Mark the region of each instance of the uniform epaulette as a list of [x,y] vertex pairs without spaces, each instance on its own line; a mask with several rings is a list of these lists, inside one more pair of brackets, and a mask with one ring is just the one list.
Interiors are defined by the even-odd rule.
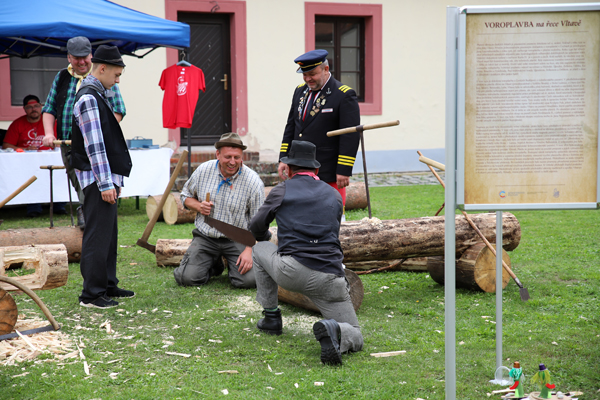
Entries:
[[353,89],[352,88],[346,85],[343,85],[338,88],[338,89],[344,93],[348,91],[349,90]]
[[306,84],[306,82],[303,83],[297,86],[297,88],[300,88]]

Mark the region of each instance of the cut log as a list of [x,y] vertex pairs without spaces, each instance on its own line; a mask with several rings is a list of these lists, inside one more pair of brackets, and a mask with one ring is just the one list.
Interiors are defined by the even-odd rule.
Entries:
[[163,207],[162,214],[165,222],[170,225],[179,224],[190,223],[194,223],[196,216],[196,212],[185,208],[181,202],[180,197],[180,193],[176,192],[171,192],[165,203]]
[[23,246],[49,244],[64,244],[68,255],[68,262],[79,262],[81,257],[83,231],[78,227],[67,226],[65,227],[41,228],[23,229],[14,229],[0,230],[0,243],[4,246]]
[[[319,311],[315,304],[310,299],[304,295],[296,292],[289,291],[279,286],[278,291],[278,299],[283,302],[302,308],[317,312]],[[350,297],[355,311],[357,311],[362,303],[364,295],[364,288],[362,282],[357,274],[350,270],[346,269],[345,271],[347,280],[350,287]]]
[[[495,293],[496,289],[496,258],[484,243],[477,243],[465,251],[456,262],[456,287],[465,289],[483,291],[489,293]],[[434,281],[444,286],[445,279],[444,274],[444,257],[440,256],[427,258],[427,269]],[[502,267],[502,289],[506,287],[510,279],[510,274]],[[510,267],[510,257],[506,251],[502,249],[502,256],[505,263]]]
[[[146,204],[146,212],[149,219],[150,220],[152,219],[159,203],[162,197],[162,195],[156,195],[152,196],[148,196]],[[163,216],[162,209],[161,212],[158,217],[157,221],[164,221]]]
[[[351,221],[342,223],[339,236],[344,255],[344,264],[349,265],[353,263],[365,261],[392,260],[407,258],[438,256],[443,256],[445,251],[444,244],[444,216],[394,220],[364,219],[360,221]],[[156,251],[157,265],[170,266],[177,266],[191,243],[191,239],[182,239],[186,242],[160,243],[164,241],[172,241],[176,239],[158,239]],[[460,254],[475,243],[481,243],[481,239],[468,223],[462,215],[456,215],[456,253]],[[503,214],[503,248],[508,251],[514,250],[520,242],[521,232],[519,222],[513,214],[507,212]],[[470,214],[471,218],[491,244],[495,242],[495,236],[496,216],[494,212],[484,214]],[[276,228],[270,228],[274,235],[271,241],[277,243]],[[159,249],[159,245],[164,245],[165,254]]]
[[[0,275],[6,276],[6,271],[10,269],[17,270],[18,267],[24,272],[33,270],[33,273],[12,277],[12,279],[32,290],[45,290],[63,286],[67,283],[69,270],[68,269],[68,261],[67,250],[65,246],[61,244],[54,245],[17,246],[5,247],[0,247]],[[9,291],[17,291],[18,289],[11,285],[6,283],[0,283],[0,288]]]
[[362,209],[367,208],[367,199],[365,183],[363,182],[355,182],[346,187],[346,199],[345,210]]
[[[444,242],[445,237],[444,216],[381,221],[375,218],[342,223],[339,236],[344,255],[344,263],[374,260],[385,260],[444,255]],[[456,252],[461,254],[468,248],[481,240],[462,215],[456,215]],[[515,216],[510,213],[503,213],[503,248],[508,251],[515,249],[519,243],[521,235],[520,226]],[[470,214],[471,218],[488,240],[493,243],[495,239],[496,214],[492,213],[484,214]]]
[[18,311],[17,306],[14,300],[11,295],[4,290],[0,288],[0,335],[4,335],[10,333],[13,329],[17,321],[18,315]]
[[[367,208],[367,204],[366,187],[364,182],[354,182],[346,187],[346,199],[345,210],[362,209]],[[265,196],[268,196],[273,187],[265,187]]]
[[184,255],[193,240],[190,239],[157,239],[155,254],[156,257],[157,265],[162,267],[167,266],[179,266],[180,263]]

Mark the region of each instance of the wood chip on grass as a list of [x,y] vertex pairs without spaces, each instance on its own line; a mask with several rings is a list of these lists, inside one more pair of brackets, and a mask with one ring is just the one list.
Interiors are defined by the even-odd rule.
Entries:
[[[34,359],[41,354],[50,354],[55,357],[49,358],[45,361],[62,361],[66,359],[78,358],[79,353],[69,335],[59,330],[60,331],[49,331],[0,341],[0,366],[6,366]],[[34,317],[28,317],[26,320],[24,315],[21,315],[15,325],[15,330],[20,332],[47,326],[50,322]]]

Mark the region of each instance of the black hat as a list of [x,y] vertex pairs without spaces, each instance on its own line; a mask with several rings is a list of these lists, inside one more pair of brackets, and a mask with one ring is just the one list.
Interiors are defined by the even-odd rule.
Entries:
[[230,133],[226,133],[221,136],[219,141],[215,143],[215,148],[219,149],[222,147],[233,147],[240,148],[244,150],[248,147],[243,144],[241,139],[237,133],[231,132]]
[[279,160],[285,164],[316,169],[322,165],[316,160],[316,147],[313,143],[306,141],[293,140],[287,157],[284,157]]
[[77,36],[79,37],[74,37],[68,40],[67,45],[67,52],[75,57],[86,57],[92,53],[92,47],[89,39],[83,36]]
[[118,49],[116,46],[110,46],[102,45],[97,48],[91,60],[94,63],[115,65],[121,67],[125,67],[125,65]]
[[25,107],[30,101],[34,100],[38,103],[40,103],[40,101],[38,97],[30,94],[30,95],[25,96],[23,100],[23,106]]
[[319,65],[323,64],[327,58],[328,54],[326,50],[321,49],[317,49],[308,52],[296,58],[294,62],[298,64],[300,68],[296,72],[301,73],[310,71],[315,68]]

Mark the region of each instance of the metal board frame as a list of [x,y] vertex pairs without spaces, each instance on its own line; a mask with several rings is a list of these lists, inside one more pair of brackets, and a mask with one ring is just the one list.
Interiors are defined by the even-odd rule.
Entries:
[[468,14],[497,13],[529,13],[552,12],[587,11],[600,11],[600,3],[576,3],[572,4],[526,5],[496,6],[465,6],[460,8],[458,12],[458,22],[456,42],[457,48],[457,117],[456,126],[457,130],[456,143],[456,202],[458,208],[468,211],[502,211],[527,210],[576,209],[600,209],[600,100],[598,114],[598,135],[596,191],[596,202],[537,203],[517,203],[505,204],[501,203],[481,204],[465,204],[465,128],[466,76],[466,24]]

